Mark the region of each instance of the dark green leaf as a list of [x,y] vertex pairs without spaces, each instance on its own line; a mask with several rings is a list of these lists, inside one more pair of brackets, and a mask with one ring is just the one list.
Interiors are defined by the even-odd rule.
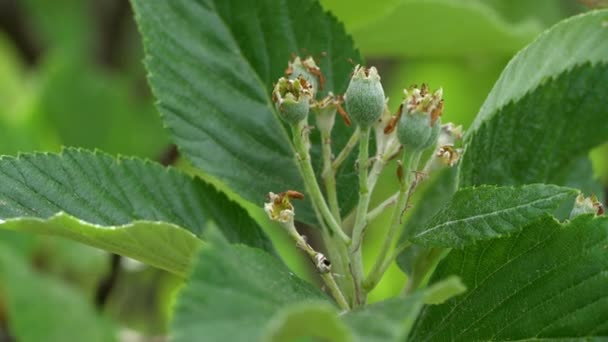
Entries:
[[590,148],[608,140],[608,124],[605,100],[608,88],[608,42],[606,38],[608,10],[592,12],[569,19],[555,26],[518,54],[508,65],[486,100],[467,135],[467,147],[461,164],[460,185],[497,184],[506,185],[547,182],[573,159],[586,153]]
[[190,341],[202,338],[211,341],[257,341],[266,333],[265,328],[272,318],[288,305],[306,301],[327,301],[328,297],[290,272],[279,260],[260,250],[238,245],[229,245],[225,242],[213,241],[202,248],[197,262],[186,286],[182,291],[178,300],[173,325],[173,342]]
[[0,228],[37,232],[63,236],[114,252],[123,254],[182,275],[186,272],[198,244],[202,231],[213,221],[231,241],[244,243],[269,250],[272,246],[260,228],[247,214],[244,210],[207,184],[155,163],[134,159],[116,159],[99,152],[94,153],[68,148],[61,154],[27,154],[16,158],[3,156],[0,160]]
[[54,342],[77,341],[105,342],[116,340],[116,333],[107,320],[100,315],[90,304],[86,297],[76,290],[53,278],[36,273],[23,259],[12,253],[12,248],[0,242],[0,287],[8,315],[9,329],[14,338],[21,342],[36,342],[43,341]]
[[[319,64],[327,79],[324,90],[342,93],[345,89],[352,66],[346,59],[360,59],[341,24],[322,10],[318,3],[312,0],[291,1],[181,0],[133,0],[137,21],[144,37],[150,81],[165,122],[184,155],[196,166],[212,176],[219,179],[245,198],[255,203],[261,203],[269,191],[279,192],[289,189],[304,190],[293,157],[288,135],[277,116],[269,96],[272,84],[283,72],[292,53],[319,55],[324,51],[327,55],[319,59]],[[339,178],[342,208],[346,213],[356,202],[354,169],[345,167]],[[350,134],[339,122],[332,140],[337,148],[343,146]],[[298,210],[298,219],[314,223],[312,210]]]
[[608,218],[585,215],[563,225],[549,217],[530,225],[514,236],[496,239],[460,250],[454,250],[439,264],[431,282],[443,279],[451,275],[458,275],[469,289],[466,294],[455,298],[442,305],[425,307],[411,337],[416,341],[456,341],[550,339],[573,339],[581,337],[608,336],[608,248]]
[[456,192],[449,203],[443,208],[424,225],[414,227],[410,237],[413,242],[430,247],[463,247],[480,240],[486,240],[515,233],[525,226],[555,209],[565,201],[574,197],[577,192],[572,189],[552,185],[534,184],[518,187],[506,187],[484,186],[462,189]]

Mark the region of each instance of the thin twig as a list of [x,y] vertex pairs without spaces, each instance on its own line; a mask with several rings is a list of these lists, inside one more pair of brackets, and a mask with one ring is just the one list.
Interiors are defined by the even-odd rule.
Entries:
[[332,164],[332,169],[334,173],[338,170],[341,165],[348,157],[359,140],[360,136],[360,130],[356,129],[351,136],[346,144],[343,149],[334,160]]

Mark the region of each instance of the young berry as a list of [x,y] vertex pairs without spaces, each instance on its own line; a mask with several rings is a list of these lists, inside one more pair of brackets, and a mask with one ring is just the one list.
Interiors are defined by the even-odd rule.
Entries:
[[443,108],[442,93],[441,88],[432,94],[428,93],[428,88],[424,85],[420,88],[412,87],[409,91],[404,89],[405,99],[401,107],[400,117],[397,126],[397,136],[400,142],[408,149],[419,151],[423,151],[436,143],[441,130],[441,116]]
[[292,80],[281,77],[277,82],[272,93],[272,97],[281,118],[289,124],[291,125],[295,125],[306,118],[309,112],[312,95],[311,85],[302,77],[298,77]]
[[374,124],[381,116],[385,107],[385,97],[378,73],[374,66],[369,69],[356,65],[354,72],[344,97],[346,109],[353,122],[362,128],[367,128]]

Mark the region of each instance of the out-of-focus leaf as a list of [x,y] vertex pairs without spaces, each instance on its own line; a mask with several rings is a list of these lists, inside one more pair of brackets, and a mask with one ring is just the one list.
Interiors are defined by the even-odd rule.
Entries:
[[0,243],[0,290],[2,288],[8,314],[8,319],[11,334],[20,342],[33,342],[46,341],[51,342],[82,341],[101,342],[116,341],[115,332],[110,323],[97,312],[86,298],[75,289],[69,287],[56,279],[36,273],[23,259],[13,254],[10,246]]
[[297,341],[309,338],[315,341],[317,340],[337,342],[345,342],[352,341],[351,333],[346,325],[339,319],[337,309],[333,306],[326,302],[303,302],[305,303],[296,304],[289,306],[277,314],[268,325],[266,335],[263,341],[274,342]]
[[32,115],[37,117],[58,135],[62,145],[93,149],[98,148],[113,154],[136,155],[156,159],[168,144],[168,139],[152,100],[141,93],[129,79],[103,72],[72,57],[59,56],[48,60],[43,69],[39,87],[39,92]]
[[555,23],[563,14],[560,7],[553,2],[544,1],[508,0],[391,0],[369,2],[357,1],[325,0],[321,3],[344,21],[347,28],[353,35],[357,44],[366,56],[406,56],[410,57],[433,56],[465,56],[477,54],[491,54],[510,55],[521,48],[543,30],[546,25]]
[[77,55],[81,58],[89,58],[90,54],[94,47],[93,44],[95,36],[96,25],[90,21],[94,17],[91,15],[93,8],[91,8],[94,2],[89,0],[56,0],[51,2],[43,0],[21,0],[20,4],[31,20],[29,24],[34,32],[32,34],[36,39],[35,43],[40,45],[53,53],[59,53],[63,55]]

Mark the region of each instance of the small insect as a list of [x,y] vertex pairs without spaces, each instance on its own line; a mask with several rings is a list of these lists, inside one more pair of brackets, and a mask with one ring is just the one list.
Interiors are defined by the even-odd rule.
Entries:
[[315,265],[318,271],[323,274],[327,273],[331,271],[331,262],[321,253],[317,253],[315,256],[316,261]]

